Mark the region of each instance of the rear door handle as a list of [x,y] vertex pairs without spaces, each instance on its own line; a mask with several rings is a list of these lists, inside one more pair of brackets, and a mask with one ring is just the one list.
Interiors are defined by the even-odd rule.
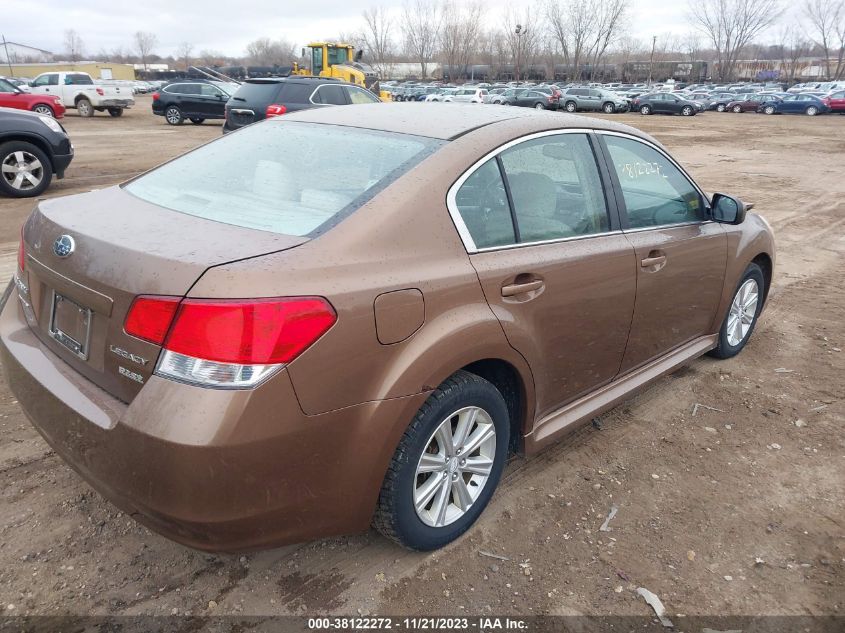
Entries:
[[665,254],[650,253],[649,256],[640,261],[643,268],[647,268],[655,266],[661,266],[665,264],[667,259]]
[[510,284],[502,287],[501,290],[501,295],[504,297],[508,297],[541,289],[545,285],[543,280],[536,279],[528,282]]

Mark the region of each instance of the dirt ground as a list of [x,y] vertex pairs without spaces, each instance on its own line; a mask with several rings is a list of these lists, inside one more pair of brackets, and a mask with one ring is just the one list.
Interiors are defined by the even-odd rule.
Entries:
[[[650,615],[650,609],[634,591],[644,586],[662,598],[670,615],[843,614],[845,607],[845,226],[845,117],[770,116],[708,113],[694,118],[618,115],[612,118],[647,130],[667,145],[706,190],[731,192],[755,204],[777,232],[778,257],[771,301],[747,349],[733,360],[699,359],[603,417],[600,428],[587,427],[533,460],[514,459],[479,524],[455,544],[431,555],[407,552],[373,532],[303,544],[247,555],[209,555],[181,547],[143,528],[92,491],[49,448],[29,424],[3,382],[0,388],[0,608],[7,614],[503,614],[585,614]],[[102,115],[82,120],[72,110],[64,121],[77,152],[64,180],[53,184],[49,197],[111,185],[220,134],[220,123],[172,127],[150,113],[149,97],[119,120]],[[19,228],[33,202],[0,199],[0,271],[5,279],[12,273]],[[613,505],[619,507],[607,533],[598,530]]]

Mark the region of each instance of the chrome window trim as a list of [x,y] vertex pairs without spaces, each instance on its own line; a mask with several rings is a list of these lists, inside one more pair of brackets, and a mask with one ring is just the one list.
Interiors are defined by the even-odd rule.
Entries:
[[313,101],[313,98],[321,88],[327,85],[342,85],[340,84],[319,84],[310,95],[309,100],[311,104],[319,107],[328,106],[336,106],[340,104],[318,103]]
[[456,203],[456,196],[457,192],[469,178],[485,163],[510,148],[525,142],[549,136],[555,136],[563,134],[589,134],[597,131],[590,128],[565,128],[532,133],[512,140],[489,152],[470,166],[449,188],[446,199],[447,209],[466,249],[469,254],[536,245],[548,244],[613,234],[622,232],[617,231],[575,236],[570,236],[535,242],[523,242],[498,246],[484,247],[477,247],[460,213]]

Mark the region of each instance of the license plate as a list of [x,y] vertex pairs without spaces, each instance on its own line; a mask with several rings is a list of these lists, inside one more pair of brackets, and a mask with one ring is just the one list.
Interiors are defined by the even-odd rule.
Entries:
[[88,356],[92,311],[54,291],[53,298],[49,334],[60,343],[83,360],[87,360]]

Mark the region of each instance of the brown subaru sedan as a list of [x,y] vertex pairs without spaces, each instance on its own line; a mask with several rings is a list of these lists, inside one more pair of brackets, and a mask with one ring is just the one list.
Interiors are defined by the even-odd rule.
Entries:
[[5,293],[0,314],[0,350],[7,378],[27,415],[49,444],[92,486],[138,520],[177,541],[210,551],[256,548],[375,528],[408,547],[429,551],[466,532],[489,503],[510,452],[535,453],[667,372],[704,353],[729,358],[745,347],[766,300],[774,264],[773,236],[767,223],[730,195],[707,195],[657,141],[634,129],[602,120],[508,108],[380,104],[307,111],[255,124],[179,157],[120,186],[38,203],[22,232],[17,274]]

